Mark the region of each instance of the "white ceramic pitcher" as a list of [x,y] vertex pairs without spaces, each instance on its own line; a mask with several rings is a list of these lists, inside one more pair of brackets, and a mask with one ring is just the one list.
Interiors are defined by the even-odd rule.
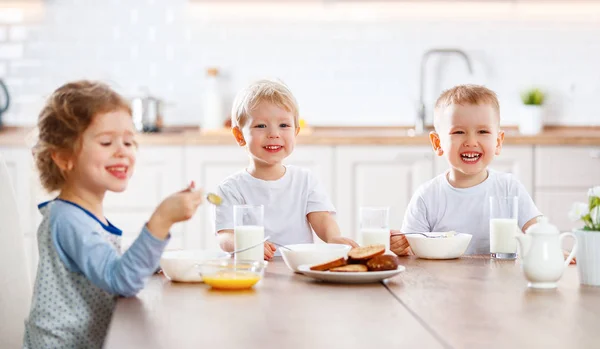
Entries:
[[[529,281],[528,286],[532,288],[557,288],[557,282],[562,275],[564,270],[575,256],[577,248],[577,242],[573,233],[562,233],[553,225],[549,223],[547,217],[542,216],[537,219],[537,223],[528,228],[525,235],[519,233],[516,237],[519,243],[522,256],[523,271],[527,280]],[[565,261],[562,249],[562,240],[567,236],[571,236],[575,241],[571,252]]]

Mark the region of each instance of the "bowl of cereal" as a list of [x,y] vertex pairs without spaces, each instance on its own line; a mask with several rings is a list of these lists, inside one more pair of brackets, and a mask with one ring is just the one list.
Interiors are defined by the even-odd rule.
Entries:
[[458,258],[463,255],[470,243],[472,236],[471,234],[458,233],[452,232],[429,232],[421,234],[407,234],[405,235],[413,252],[417,257],[425,259],[453,259]]

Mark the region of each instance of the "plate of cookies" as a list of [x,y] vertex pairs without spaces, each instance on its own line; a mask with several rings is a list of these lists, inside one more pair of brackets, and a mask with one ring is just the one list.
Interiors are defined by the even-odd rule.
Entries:
[[302,265],[298,267],[298,271],[309,277],[323,281],[337,283],[371,283],[380,281],[394,276],[404,271],[405,267],[399,264],[399,259],[396,255],[385,254],[385,245],[369,245],[351,249],[348,253],[348,257],[339,258],[319,264],[313,265]]

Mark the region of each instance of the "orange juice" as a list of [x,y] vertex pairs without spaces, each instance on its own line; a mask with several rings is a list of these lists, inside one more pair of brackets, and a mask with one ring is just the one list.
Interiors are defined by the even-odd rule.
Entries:
[[203,275],[203,282],[209,285],[216,289],[233,290],[238,290],[251,288],[253,286],[261,279],[260,275],[256,273],[247,271],[221,271],[211,275]]

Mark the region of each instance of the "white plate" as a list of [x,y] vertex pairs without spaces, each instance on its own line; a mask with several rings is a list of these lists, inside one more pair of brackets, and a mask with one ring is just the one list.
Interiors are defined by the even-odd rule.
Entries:
[[335,283],[350,283],[354,284],[379,282],[380,281],[394,276],[404,271],[406,268],[400,264],[396,270],[383,271],[361,272],[341,272],[319,271],[314,271],[310,270],[310,265],[302,265],[297,268],[304,275],[323,281]]

